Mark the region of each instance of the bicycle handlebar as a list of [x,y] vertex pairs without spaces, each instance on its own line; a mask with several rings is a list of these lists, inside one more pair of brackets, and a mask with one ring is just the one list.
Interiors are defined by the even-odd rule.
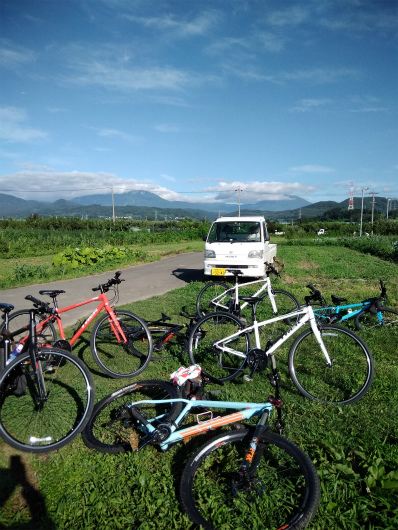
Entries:
[[32,302],[36,308],[43,312],[50,314],[52,313],[52,308],[46,303],[36,298],[31,295],[28,295],[24,298]]
[[307,287],[311,292],[311,294],[305,297],[305,301],[307,306],[312,301],[318,301],[321,303],[325,303],[325,301],[321,292],[315,288],[312,284],[308,284]]
[[106,292],[114,285],[119,285],[122,281],[126,281],[124,279],[120,279],[121,272],[117,271],[115,274],[114,278],[111,279],[107,282],[103,284],[100,284],[98,287],[92,288],[92,291],[96,291],[100,290]]
[[277,271],[273,265],[267,262],[264,262],[264,263],[267,267],[266,274],[272,273],[279,277],[280,277],[280,275],[279,271]]

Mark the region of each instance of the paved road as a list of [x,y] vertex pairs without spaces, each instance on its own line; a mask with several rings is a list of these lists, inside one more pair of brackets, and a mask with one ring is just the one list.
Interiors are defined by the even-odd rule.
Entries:
[[[125,280],[120,286],[119,291],[120,295],[118,305],[122,305],[136,301],[146,299],[156,295],[160,295],[183,286],[192,281],[199,281],[203,279],[203,252],[193,252],[165,258],[159,261],[123,269],[121,278]],[[92,288],[104,283],[114,275],[115,270],[108,272],[83,278],[65,280],[0,291],[0,302],[14,304],[15,310],[28,308],[32,306],[24,297],[29,294],[45,301],[50,301],[49,297],[39,295],[39,290],[48,289],[64,290],[65,294],[59,295],[58,300],[60,308],[69,306],[81,301],[90,299],[98,293],[93,293]],[[94,303],[67,312],[62,315],[62,319],[64,326],[72,325],[80,319],[89,316],[96,306]]]

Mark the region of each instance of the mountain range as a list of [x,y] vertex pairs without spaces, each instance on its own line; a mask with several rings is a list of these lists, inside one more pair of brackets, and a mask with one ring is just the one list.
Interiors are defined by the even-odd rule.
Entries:
[[[225,203],[194,203],[179,201],[168,201],[151,192],[138,190],[120,194],[114,195],[112,204],[112,195],[89,195],[67,200],[61,199],[54,202],[48,202],[22,199],[6,194],[0,193],[0,218],[25,218],[37,213],[40,217],[60,216],[65,217],[105,218],[112,218],[114,205],[116,217],[126,217],[138,220],[148,218],[156,220],[173,219],[177,217],[188,217],[195,220],[207,219],[211,221],[220,216],[233,215],[238,215],[238,205]],[[299,197],[291,195],[287,199],[271,201],[267,200],[251,204],[240,203],[240,215],[263,215],[270,220],[290,221],[299,217],[315,217],[321,215],[326,211],[338,207],[346,209],[348,205],[348,199],[339,203],[332,201],[324,201],[313,204]],[[365,198],[364,206],[370,208],[371,198]],[[360,208],[360,199],[354,199],[355,208]],[[381,201],[386,199],[379,198],[378,202],[381,206]]]

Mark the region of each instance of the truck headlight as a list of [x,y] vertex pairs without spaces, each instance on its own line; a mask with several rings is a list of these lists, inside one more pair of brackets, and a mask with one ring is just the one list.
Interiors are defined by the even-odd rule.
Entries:
[[252,258],[263,259],[264,250],[253,250],[249,252],[248,257],[248,258]]
[[215,258],[216,256],[215,252],[214,250],[210,250],[206,249],[204,252],[204,257],[207,258]]

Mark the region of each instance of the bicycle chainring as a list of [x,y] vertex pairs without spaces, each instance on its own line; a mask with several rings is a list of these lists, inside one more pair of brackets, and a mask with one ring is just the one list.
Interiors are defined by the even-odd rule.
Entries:
[[72,347],[68,341],[64,339],[58,339],[53,343],[53,347],[68,351],[68,352],[72,352]]
[[252,370],[259,372],[263,371],[267,368],[268,364],[268,356],[265,351],[258,348],[255,348],[250,350],[247,356],[247,366]]

